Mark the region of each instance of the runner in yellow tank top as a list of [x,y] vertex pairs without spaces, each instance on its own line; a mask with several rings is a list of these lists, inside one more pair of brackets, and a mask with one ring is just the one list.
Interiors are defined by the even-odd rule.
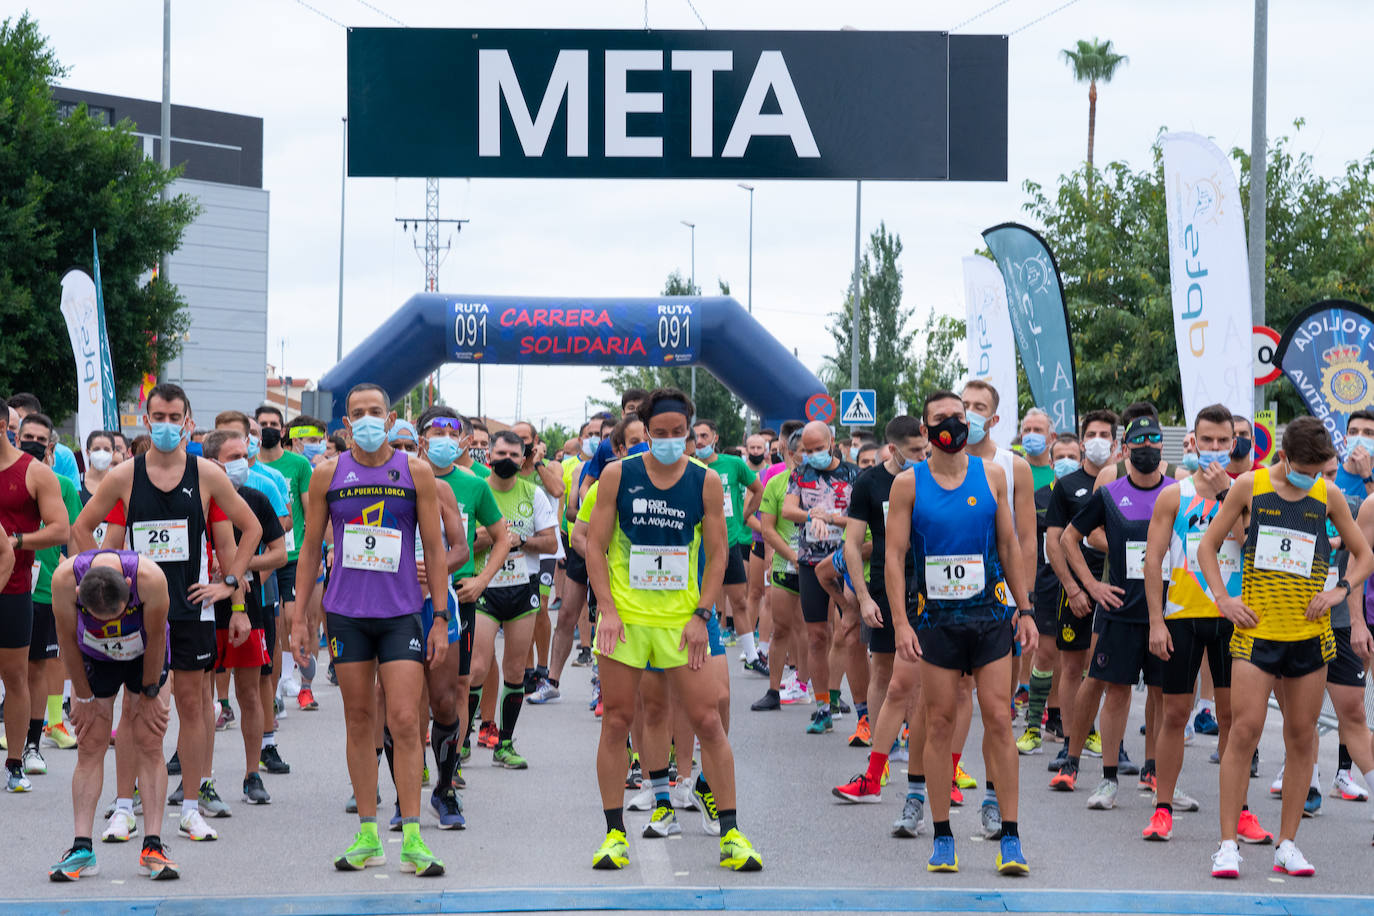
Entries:
[[[1240,858],[1236,841],[1236,827],[1244,799],[1250,761],[1264,726],[1268,697],[1280,678],[1283,682],[1286,759],[1279,845],[1275,852],[1274,869],[1292,875],[1309,876],[1315,871],[1294,844],[1316,748],[1311,738],[1321,707],[1328,663],[1336,653],[1330,625],[1330,608],[1353,592],[1360,596],[1364,580],[1374,569],[1374,558],[1344,499],[1328,499],[1322,468],[1336,453],[1323,423],[1312,417],[1300,417],[1287,425],[1278,464],[1243,474],[1236,480],[1201,540],[1197,562],[1222,615],[1236,626],[1232,641],[1232,724],[1220,771],[1222,843],[1213,857],[1213,876],[1238,877]],[[1228,596],[1218,560],[1224,537],[1239,520],[1248,527],[1242,562],[1243,590],[1239,598]],[[1329,554],[1325,525],[1328,515],[1351,554],[1345,579],[1324,591]]]

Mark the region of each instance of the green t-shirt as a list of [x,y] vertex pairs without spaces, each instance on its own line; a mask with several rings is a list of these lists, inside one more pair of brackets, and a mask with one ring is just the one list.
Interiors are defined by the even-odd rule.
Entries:
[[752,530],[748,528],[744,515],[744,495],[747,489],[757,479],[757,475],[743,459],[727,454],[718,454],[712,463],[701,462],[711,471],[720,477],[725,496],[724,509],[727,525],[728,539],[731,546],[752,545],[753,539]]
[[303,505],[303,496],[308,492],[313,469],[308,459],[294,452],[284,450],[282,456],[274,461],[264,461],[267,465],[280,473],[287,481],[289,489],[292,521],[292,529],[288,534],[287,554],[289,562],[295,562],[298,558],[300,546],[303,539],[305,523],[305,511]]
[[475,574],[475,559],[471,551],[478,525],[485,527],[500,521],[503,517],[490,489],[483,480],[456,465],[449,473],[437,478],[447,484],[453,492],[458,504],[460,517],[463,522],[470,553],[468,561],[454,573],[454,579],[470,578]]
[[[797,544],[795,523],[783,517],[782,509],[787,492],[789,473],[784,472],[775,475],[765,487],[760,508],[761,513],[776,516],[776,531],[796,550]],[[773,572],[795,575],[796,571],[795,564],[789,562],[779,553],[775,551],[773,557]]]
[[1055,472],[1052,464],[1043,466],[1039,466],[1032,464],[1031,467],[1033,482],[1033,490],[1037,491],[1045,487],[1052,485],[1055,479]]
[[471,467],[461,468],[474,474],[478,477],[484,480],[491,476],[491,470],[485,465],[474,461]]
[[[51,579],[56,567],[62,562],[63,546],[53,546],[36,552],[35,563],[39,568],[38,573],[34,580],[35,585],[32,594],[32,602],[40,604],[52,604]],[[60,486],[62,498],[67,510],[69,524],[74,523],[82,508],[79,492],[75,484],[68,477],[57,475]]]

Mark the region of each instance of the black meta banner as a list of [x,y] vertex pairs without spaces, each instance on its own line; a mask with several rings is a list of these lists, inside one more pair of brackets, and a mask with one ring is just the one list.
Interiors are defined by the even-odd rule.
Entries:
[[348,30],[348,175],[385,177],[871,179],[1004,181],[1007,173],[1008,58],[1006,37],[919,32],[837,32],[371,29]]

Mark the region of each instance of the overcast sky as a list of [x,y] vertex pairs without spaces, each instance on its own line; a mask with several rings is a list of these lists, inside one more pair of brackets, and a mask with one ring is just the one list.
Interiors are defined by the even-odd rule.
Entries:
[[[1098,96],[1096,160],[1147,165],[1149,146],[1162,126],[1210,135],[1224,148],[1250,145],[1253,3],[1248,0],[1079,0],[1010,38],[1009,180],[1003,184],[867,183],[862,218],[865,237],[881,220],[902,237],[905,300],[921,322],[930,310],[963,315],[961,257],[979,246],[981,229],[1023,216],[1025,179],[1050,184],[1085,156],[1087,98],[1057,53],[1081,38],[1111,38],[1131,60]],[[265,120],[264,184],[271,194],[268,356],[275,364],[284,338],[286,372],[316,379],[335,362],[341,125],[346,99],[345,31],[295,0],[240,0],[219,4],[173,0],[172,91],[174,103],[259,116]],[[454,181],[441,182],[441,215],[471,219],[441,266],[440,290],[491,294],[652,296],[672,270],[689,271],[689,233],[679,220],[696,222],[696,275],[706,293],[724,278],[742,303],[747,283],[748,195],[731,181]],[[842,303],[853,258],[854,187],[852,182],[757,182],[754,236],[754,311],[762,323],[814,370],[832,349],[825,316]],[[1364,55],[1374,27],[1374,3],[1328,1],[1271,4],[1268,124],[1272,140],[1300,116],[1308,121],[1295,147],[1315,154],[1318,170],[1330,175],[1374,148]],[[67,86],[155,100],[161,92],[161,3],[154,0],[36,0],[28,5],[69,71]],[[347,206],[344,349],[351,349],[423,284],[423,264],[394,217],[423,215],[423,180],[349,179]],[[310,6],[349,26],[395,25],[373,7],[412,27],[641,28],[646,14],[642,0],[471,0],[462,4],[418,0],[309,0]],[[808,0],[692,0],[712,29],[947,30],[997,1],[837,3]],[[573,423],[583,417],[585,396],[609,396],[597,369],[525,368],[523,413],[532,419]],[[1063,0],[1009,0],[959,31],[1010,34],[1062,5]],[[484,413],[506,418],[515,411],[515,366],[484,369]],[[652,29],[700,28],[688,0],[650,0],[646,9]],[[442,396],[462,410],[475,408],[475,368],[450,366],[442,372]]]

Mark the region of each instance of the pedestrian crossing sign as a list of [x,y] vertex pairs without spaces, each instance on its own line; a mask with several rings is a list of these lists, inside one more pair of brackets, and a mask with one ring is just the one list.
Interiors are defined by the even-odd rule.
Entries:
[[840,400],[841,424],[850,427],[871,427],[875,425],[876,407],[876,391],[872,389],[846,389],[841,391]]

